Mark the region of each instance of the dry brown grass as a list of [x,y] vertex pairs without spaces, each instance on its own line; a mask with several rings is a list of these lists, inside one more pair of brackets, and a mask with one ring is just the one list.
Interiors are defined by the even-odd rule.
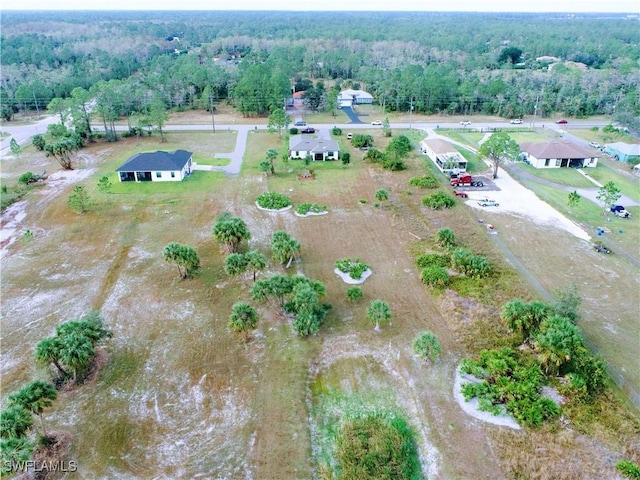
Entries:
[[[420,203],[422,193],[407,186],[409,178],[425,173],[421,158],[409,159],[409,171],[393,173],[363,164],[357,157],[346,169],[336,163],[316,166],[316,181],[297,182],[294,162],[277,164],[278,175],[266,177],[257,167],[267,148],[278,145],[277,135],[251,133],[242,176],[211,182],[211,188],[164,194],[116,194],[82,217],[67,210],[65,190],[45,201],[34,194],[27,199],[25,225],[40,232],[30,244],[15,243],[2,261],[2,387],[9,391],[36,373],[31,356],[32,346],[62,322],[97,307],[116,334],[110,345],[110,360],[96,380],[61,396],[47,418],[52,425],[75,433],[70,457],[78,460],[83,478],[152,478],[160,472],[171,478],[311,478],[314,469],[309,431],[308,386],[318,374],[356,378],[363,358],[376,363],[357,386],[365,395],[369,386],[393,391],[418,432],[423,455],[432,478],[518,478],[533,478],[540,473],[537,461],[527,468],[541,440],[584,462],[586,475],[598,468],[609,473],[617,444],[612,436],[591,434],[583,438],[566,429],[510,434],[467,417],[451,398],[453,372],[460,359],[504,333],[496,318],[500,304],[513,296],[532,298],[532,290],[514,275],[471,211],[460,206],[445,212],[427,211]],[[288,273],[302,273],[327,285],[326,301],[334,305],[318,335],[304,340],[294,336],[285,319],[260,305],[262,319],[247,345],[226,328],[232,303],[249,299],[248,286],[222,272],[224,254],[210,233],[218,213],[226,210],[245,219],[253,236],[249,246],[269,255],[271,233],[283,228],[302,243],[302,256]],[[413,257],[428,246],[431,238],[440,227],[451,227],[466,246],[489,257],[502,272],[478,299],[468,300],[449,293],[434,297],[421,283]],[[320,217],[299,218],[290,213],[267,213],[254,208],[255,196],[267,190],[284,192],[295,201],[327,204],[330,214]],[[373,274],[362,286],[365,297],[359,304],[346,301],[347,286],[333,272],[334,261],[346,257],[359,257],[372,267]],[[202,259],[202,272],[192,280],[180,280],[172,266],[162,261],[161,251],[170,240],[194,246]],[[436,332],[443,347],[442,359],[430,367],[415,360],[409,348],[417,332],[427,329]],[[394,316],[390,324],[377,334],[365,318],[366,305],[377,297],[389,302]],[[103,154],[88,185],[119,161],[120,144],[92,146]],[[534,229],[531,241],[516,240],[530,251],[549,228]],[[379,208],[373,206],[375,190],[387,188],[391,199]],[[503,234],[522,220],[492,219]],[[561,471],[563,455],[545,454],[554,471]],[[567,281],[553,276],[544,283],[549,288]],[[572,473],[580,470],[577,461],[569,460]],[[535,255],[522,255],[532,268]],[[528,231],[525,224],[514,231]]]

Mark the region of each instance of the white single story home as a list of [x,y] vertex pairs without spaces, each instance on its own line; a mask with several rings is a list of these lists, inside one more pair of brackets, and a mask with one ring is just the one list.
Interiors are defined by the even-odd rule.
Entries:
[[373,96],[367,92],[360,90],[347,89],[340,92],[338,96],[337,103],[339,108],[346,107],[351,107],[357,104],[373,104]]
[[622,142],[615,142],[617,143],[605,144],[604,152],[612,157],[616,160],[623,162],[627,162],[632,159],[640,157],[640,144],[629,144]]
[[566,140],[557,139],[547,142],[539,143],[527,142],[520,144],[522,160],[530,164],[536,168],[575,168],[596,167],[598,159],[602,156],[601,152],[593,148],[586,148]]
[[177,150],[173,152],[160,151],[139,153],[133,156],[117,169],[120,182],[131,181],[139,182],[146,181],[181,181],[191,174],[193,153],[183,150]]
[[338,160],[340,151],[338,143],[330,139],[316,138],[306,135],[299,136],[293,136],[290,138],[289,153],[289,158],[294,159],[304,159],[309,155],[315,161]]
[[420,149],[422,153],[428,155],[441,172],[449,174],[459,174],[467,171],[467,160],[447,141],[440,139],[427,139],[420,142]]

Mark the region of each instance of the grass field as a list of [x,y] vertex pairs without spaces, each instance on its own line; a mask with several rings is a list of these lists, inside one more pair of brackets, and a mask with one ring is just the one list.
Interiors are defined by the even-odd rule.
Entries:
[[[558,478],[615,478],[614,462],[623,458],[639,459],[637,418],[599,402],[591,421],[539,431],[509,432],[468,417],[452,398],[452,378],[461,358],[506,340],[498,313],[502,304],[515,297],[536,298],[534,292],[507,260],[470,209],[459,203],[452,210],[430,211],[420,204],[425,191],[409,186],[408,179],[425,174],[432,164],[416,151],[408,158],[406,172],[390,172],[362,162],[362,153],[343,142],[352,154],[350,164],[276,159],[276,175],[266,175],[258,166],[268,148],[283,149],[277,135],[251,131],[240,176],[197,171],[183,183],[114,184],[112,195],[102,195],[95,185],[103,174],[113,178],[116,167],[139,149],[184,148],[204,157],[233,150],[233,142],[223,134],[170,133],[166,145],[153,138],[90,146],[80,167],[92,173],[81,181],[96,203],[85,216],[69,212],[65,200],[74,183],[34,190],[25,196],[23,227],[36,232],[32,242],[14,242],[2,259],[2,397],[32,377],[46,378],[48,373],[34,365],[32,354],[35,343],[54,332],[55,325],[97,308],[113,331],[108,360],[96,380],[62,394],[45,416],[50,429],[72,431],[74,438],[69,456],[78,461],[80,471],[66,478],[172,478],[314,479],[330,455],[332,433],[346,411],[370,408],[390,409],[405,416],[416,433],[425,478],[461,479]],[[486,215],[496,225],[504,241],[550,292],[576,282],[585,298],[583,327],[590,338],[601,339],[600,350],[625,368],[634,364],[635,301],[623,293],[637,286],[637,270],[616,256],[604,258],[570,235],[547,225],[533,225],[520,217]],[[233,302],[250,300],[250,282],[227,276],[223,268],[224,253],[211,234],[212,225],[223,210],[243,218],[252,234],[248,246],[270,257],[271,234],[284,229],[302,244],[301,257],[286,273],[300,273],[324,283],[331,308],[319,334],[303,339],[294,335],[287,317],[259,303],[260,325],[246,344],[226,327]],[[463,244],[489,258],[499,273],[489,281],[461,285],[470,295],[430,291],[421,282],[413,257],[432,248],[432,237],[440,227],[451,227]],[[328,205],[329,215],[305,218],[257,210],[254,198],[266,191],[285,193],[295,203],[308,202]],[[361,258],[374,272],[362,286],[364,297],[358,304],[347,301],[345,284],[333,271],[336,259]],[[194,279],[180,280],[175,267],[162,260],[162,248],[172,240],[195,247],[203,267]],[[431,365],[416,361],[410,346],[418,331],[435,331],[444,349],[441,359]],[[10,181],[27,168],[55,170],[54,164],[29,148],[23,157],[5,170]],[[366,319],[366,306],[375,298],[388,301],[394,317],[377,333]],[[386,188],[390,199],[375,207],[375,191]],[[373,128],[376,146],[383,149],[389,139]],[[297,172],[314,170],[315,181],[297,180]],[[281,266],[270,263],[266,272],[285,272]],[[541,444],[553,446],[553,451],[540,451]]]

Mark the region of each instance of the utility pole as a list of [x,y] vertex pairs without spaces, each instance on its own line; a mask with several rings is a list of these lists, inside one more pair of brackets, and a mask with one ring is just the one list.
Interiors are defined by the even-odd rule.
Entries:
[[32,91],[35,104],[35,105],[37,112],[37,118],[39,119],[40,117],[39,108],[37,99],[35,95],[35,91]]
[[535,125],[537,113],[538,103],[539,99],[539,95],[537,95],[536,100],[536,102],[534,106],[534,115],[532,127],[535,129]]
[[412,120],[413,102],[413,98],[411,95],[410,100],[410,123],[410,132],[412,129]]
[[215,133],[215,123],[214,116],[213,97],[211,96],[209,97],[210,103],[210,108],[212,119],[212,128],[214,135]]

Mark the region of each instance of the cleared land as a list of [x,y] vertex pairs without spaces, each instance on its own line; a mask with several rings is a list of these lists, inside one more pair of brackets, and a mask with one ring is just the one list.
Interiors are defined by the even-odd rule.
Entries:
[[[33,240],[13,242],[2,259],[2,389],[9,392],[31,377],[47,375],[35,368],[31,353],[36,342],[51,333],[56,325],[96,307],[114,331],[109,360],[96,381],[62,394],[47,417],[52,429],[73,431],[71,458],[79,460],[79,478],[311,478],[326,458],[327,437],[342,409],[365,403],[401,411],[416,430],[425,477],[446,479],[521,478],[615,478],[614,460],[640,455],[631,442],[635,421],[620,413],[619,436],[597,432],[586,439],[578,430],[514,432],[469,418],[457,405],[452,393],[455,366],[467,354],[493,342],[502,330],[497,307],[514,296],[536,297],[510,266],[501,249],[492,244],[475,211],[459,206],[444,212],[427,211],[419,201],[426,192],[408,186],[408,180],[430,168],[422,156],[411,157],[407,172],[391,173],[362,163],[360,151],[352,150],[352,164],[346,167],[337,162],[304,166],[303,162],[276,163],[277,175],[265,177],[258,166],[267,148],[280,148],[277,135],[251,132],[241,176],[230,178],[212,172],[197,172],[183,183],[173,186],[146,184],[140,193],[131,184],[106,197],[95,189],[98,177],[112,172],[134,147],[135,138],[113,145],[96,145],[86,150],[85,183],[97,205],[83,217],[69,211],[65,200],[73,185],[71,179],[52,192],[47,185],[30,193],[18,208],[23,215],[19,227],[35,232]],[[226,328],[232,303],[250,297],[247,283],[227,276],[222,269],[224,254],[210,233],[216,218],[224,210],[244,219],[253,235],[249,245],[269,256],[272,232],[283,228],[302,243],[302,257],[290,270],[321,281],[327,286],[326,301],[334,305],[318,335],[303,340],[294,335],[286,319],[263,305],[258,329],[246,345]],[[592,263],[599,268],[598,281],[634,285],[634,271],[591,252],[588,246],[568,233],[515,216],[487,214],[506,244],[550,291],[574,281],[582,287],[593,276]],[[503,272],[494,284],[474,287],[475,300],[448,292],[435,296],[421,284],[413,256],[429,248],[429,240],[441,227],[451,227],[467,246],[488,256]],[[329,215],[299,219],[291,212],[271,213],[258,210],[253,203],[258,194],[268,190],[288,194],[294,203],[309,202],[328,205]],[[364,300],[353,305],[346,300],[347,285],[333,273],[335,259],[357,256],[371,266],[374,274],[363,284]],[[173,267],[162,260],[162,248],[171,240],[196,247],[204,266],[199,277],[182,282]],[[410,351],[413,337],[425,328],[436,332],[444,349],[441,359],[431,366],[418,362]],[[364,317],[367,304],[377,297],[390,303],[393,321],[376,333]],[[193,150],[196,155],[211,156],[211,151],[229,151],[227,145],[210,144],[204,152],[197,134],[170,134],[170,145]],[[38,154],[30,152],[10,166],[8,174],[18,174],[34,165],[56,169]],[[616,300],[602,288],[602,296],[585,299],[587,307]],[[375,208],[374,192],[383,187],[391,198]],[[298,182],[297,172],[312,167],[317,179]],[[604,331],[614,323],[588,317]],[[155,139],[147,139],[145,148],[165,148]],[[383,147],[386,141],[376,129],[376,143]]]

